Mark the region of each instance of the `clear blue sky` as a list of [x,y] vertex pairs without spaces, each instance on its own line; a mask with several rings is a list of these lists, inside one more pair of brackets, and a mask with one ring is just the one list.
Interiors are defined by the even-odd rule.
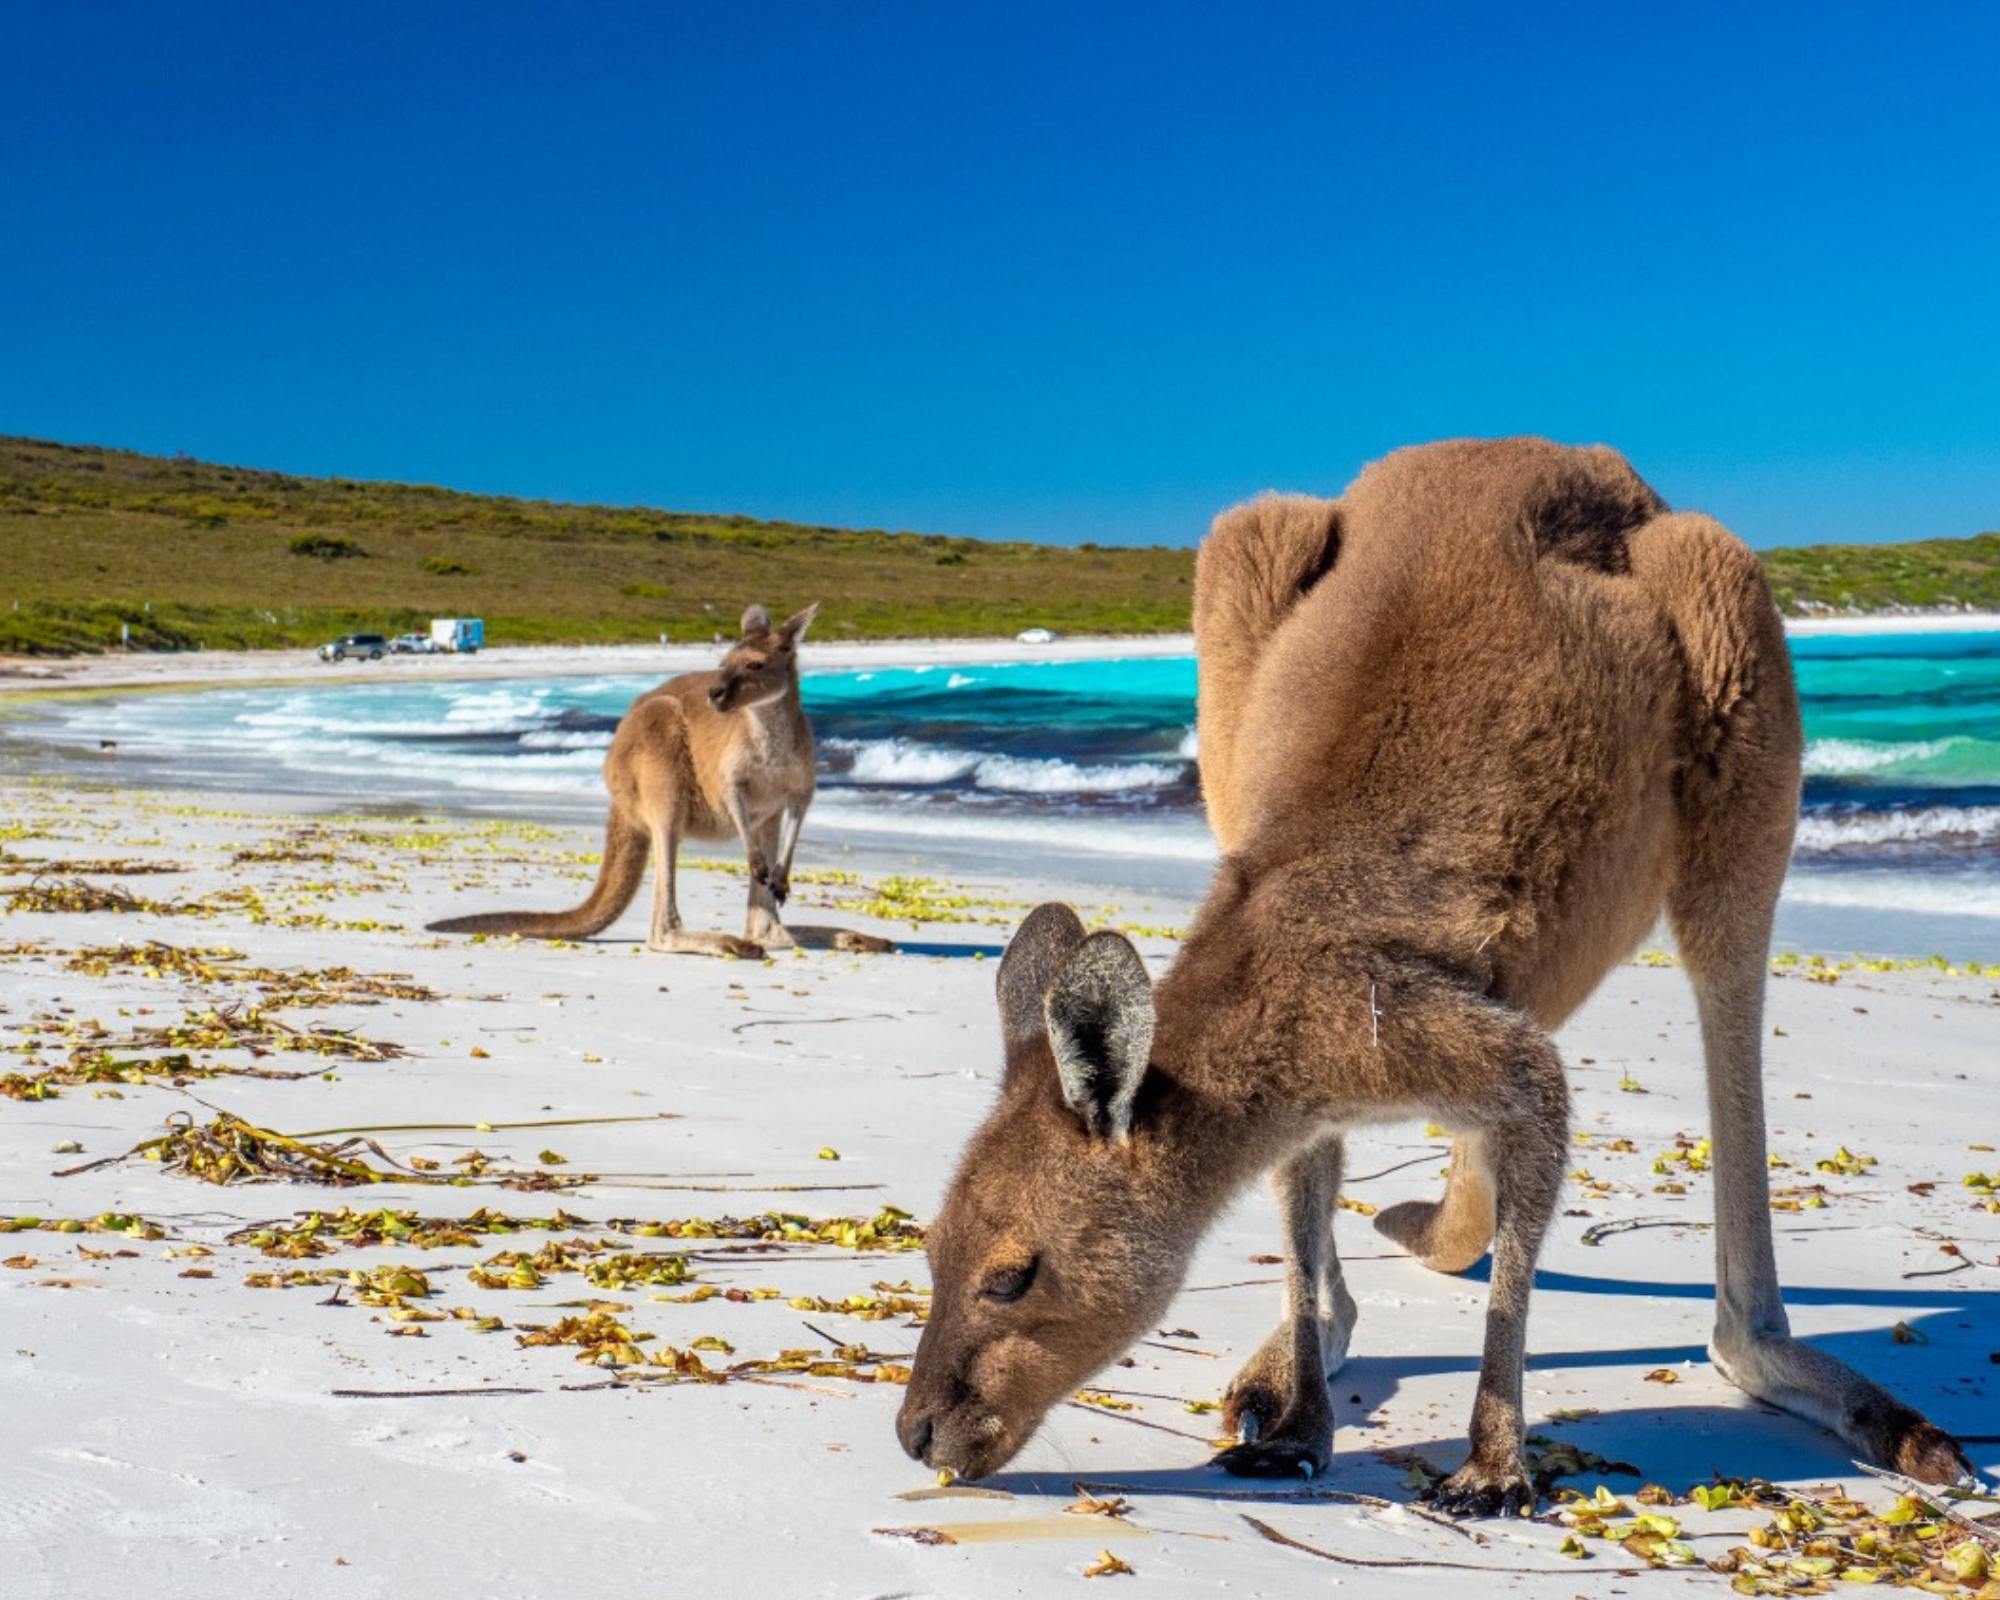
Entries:
[[490,4],[24,0],[0,12],[0,431],[348,477],[991,536],[1188,543],[1218,508],[1268,485],[1333,493],[1365,459],[1419,438],[1520,432],[1619,445],[1674,503],[1716,512],[1756,544],[1965,534],[2000,525],[2000,8],[1990,4],[1102,4],[802,3]]

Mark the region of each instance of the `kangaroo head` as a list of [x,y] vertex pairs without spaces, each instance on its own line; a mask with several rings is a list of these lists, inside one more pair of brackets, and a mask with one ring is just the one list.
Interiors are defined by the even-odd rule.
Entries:
[[797,678],[797,646],[819,609],[818,601],[774,629],[764,606],[752,604],[742,616],[742,636],[725,657],[707,696],[716,710],[726,712],[765,703],[786,693]]
[[1144,1091],[1153,1035],[1152,988],[1135,949],[1116,933],[1089,936],[1068,906],[1049,904],[1031,912],[1009,947],[996,980],[1007,1062],[1001,1101],[969,1143],[928,1241],[935,1295],[897,1427],[909,1455],[970,1480],[997,1470],[1020,1449],[1049,1410],[1155,1323],[1178,1287],[1197,1222],[1173,1202],[1178,1188],[1148,1114],[1156,1097]]

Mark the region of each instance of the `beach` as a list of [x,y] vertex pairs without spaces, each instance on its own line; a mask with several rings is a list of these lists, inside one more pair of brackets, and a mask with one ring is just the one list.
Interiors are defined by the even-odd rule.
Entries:
[[[1726,1576],[1641,1574],[1618,1544],[1550,1521],[1447,1529],[1412,1507],[1427,1470],[1462,1458],[1485,1300],[1484,1275],[1432,1276],[1378,1239],[1366,1211],[1435,1192],[1448,1143],[1414,1124],[1356,1137],[1338,1238],[1362,1316],[1336,1395],[1336,1468],[1318,1485],[1251,1485],[1209,1468],[1215,1400],[1278,1314],[1280,1233],[1267,1196],[1247,1191],[1204,1242],[1168,1318],[989,1483],[945,1487],[900,1453],[891,1427],[929,1284],[919,1238],[998,1082],[992,976],[1013,924],[1041,898],[1071,898],[1090,924],[1127,928],[1157,976],[1196,894],[1079,884],[1047,856],[949,870],[808,820],[789,921],[894,938],[892,956],[804,950],[749,963],[647,953],[644,897],[599,939],[573,944],[433,937],[424,921],[469,910],[574,905],[593,877],[600,821],[467,816],[422,803],[346,808],[303,796],[99,781],[86,766],[22,770],[0,776],[0,1227],[0,1405],[13,1447],[0,1462],[0,1555],[10,1599],[146,1588],[155,1594],[543,1596],[572,1592],[593,1560],[665,1594],[1001,1596],[1072,1588],[1109,1551],[1152,1593],[1290,1594],[1337,1581],[1388,1593],[1462,1564],[1505,1573],[1508,1592],[1560,1597],[1654,1584],[1727,1592]],[[1944,962],[1778,959],[1765,1038],[1779,1259],[1795,1327],[1962,1436],[1982,1473],[2000,1472],[2000,1158],[1991,1083],[2000,975]],[[1712,1242],[1698,1037],[1684,975],[1657,946],[1617,970],[1558,1038],[1575,1092],[1575,1165],[1542,1261],[1529,1339],[1528,1416],[1555,1486],[1622,1497],[1738,1477],[1893,1503],[1828,1433],[1748,1401],[1707,1363]],[[734,928],[745,888],[735,851],[713,845],[680,884],[691,925]],[[1769,1510],[1659,1505],[1700,1560],[1722,1559]],[[175,663],[64,663],[66,688],[180,682]],[[382,667],[521,674],[501,651]],[[256,682],[273,664],[213,656],[191,664]],[[676,669],[658,649],[621,656],[618,671]]]

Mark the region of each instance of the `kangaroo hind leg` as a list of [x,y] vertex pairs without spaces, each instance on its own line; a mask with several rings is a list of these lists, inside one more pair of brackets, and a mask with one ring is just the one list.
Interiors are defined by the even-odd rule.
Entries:
[[1233,1380],[1224,1398],[1223,1426],[1245,1441],[1218,1454],[1215,1463],[1240,1476],[1293,1478],[1324,1472],[1331,1464],[1334,1420],[1327,1380],[1345,1363],[1357,1306],[1345,1285],[1333,1232],[1344,1154],[1344,1141],[1338,1133],[1321,1140],[1281,1168],[1274,1181],[1287,1238],[1286,1307],[1280,1324]]
[[1219,515],[1198,551],[1192,617],[1198,669],[1197,703],[1203,799],[1210,825],[1224,853],[1241,849],[1254,825],[1257,807],[1254,792],[1255,736],[1245,727],[1256,699],[1256,675],[1272,638],[1301,597],[1334,566],[1339,546],[1339,501],[1267,494]]
[[677,818],[663,810],[651,827],[655,875],[655,893],[648,949],[659,953],[681,953],[761,959],[763,951],[755,942],[717,931],[689,929],[682,924],[677,902],[677,852],[680,838]]
[[1404,1201],[1386,1208],[1373,1219],[1376,1230],[1434,1271],[1449,1274],[1464,1273],[1485,1256],[1496,1226],[1496,1199],[1494,1185],[1478,1141],[1461,1137],[1454,1141],[1445,1192],[1439,1201]]
[[1695,989],[1706,1060],[1715,1181],[1716,1320],[1709,1352],[1720,1374],[1747,1393],[1828,1427],[1869,1459],[1926,1482],[1951,1483],[1972,1470],[1958,1443],[1907,1404],[1832,1356],[1792,1337],[1779,1285],[1771,1220],[1760,1052],[1767,943],[1765,936],[1745,931],[1738,948],[1726,949],[1721,916],[1699,889],[1682,888],[1673,895],[1672,924]]
[[1674,880],[1668,892],[1668,920],[1695,991],[1705,1055],[1715,1180],[1716,1318],[1710,1353],[1723,1377],[1752,1395],[1827,1426],[1868,1458],[1926,1482],[1952,1482],[1970,1469],[1955,1440],[1864,1375],[1791,1336],[1779,1286],[1770,1209],[1761,1057],[1767,961],[1774,910],[1787,867],[1797,811],[1802,734],[1782,629],[1753,556],[1718,524],[1697,516],[1667,516],[1646,525],[1632,539],[1633,574],[1652,589],[1680,639],[1687,673],[1688,733]]

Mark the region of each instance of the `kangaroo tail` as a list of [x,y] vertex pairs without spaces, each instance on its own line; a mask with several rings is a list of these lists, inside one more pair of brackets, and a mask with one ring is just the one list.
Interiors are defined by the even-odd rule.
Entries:
[[1198,722],[1202,787],[1211,826],[1225,852],[1239,848],[1250,824],[1250,805],[1241,778],[1237,741],[1250,703],[1257,666],[1271,635],[1304,595],[1334,564],[1339,542],[1340,502],[1304,496],[1267,494],[1220,514],[1198,552],[1193,602],[1193,619],[1198,667]]
[[587,899],[573,910],[549,913],[525,912],[492,912],[449,918],[427,924],[427,931],[442,933],[496,933],[525,935],[530,937],[575,939],[594,935],[610,925],[630,904],[643,878],[648,856],[649,840],[647,832],[632,825],[615,810],[607,823],[604,849],[598,877]]

